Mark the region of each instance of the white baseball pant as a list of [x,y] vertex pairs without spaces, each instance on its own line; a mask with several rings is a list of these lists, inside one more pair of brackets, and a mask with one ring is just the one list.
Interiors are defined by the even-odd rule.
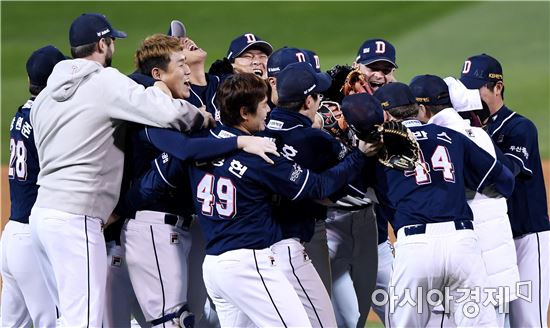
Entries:
[[306,312],[313,327],[336,327],[336,319],[330,298],[326,290],[320,277],[312,263],[302,244],[297,239],[284,239],[271,246],[277,266],[285,275],[294,288]]
[[[496,327],[496,318],[494,308],[481,306],[482,299],[476,299],[473,293],[470,297],[463,298],[467,292],[462,290],[474,290],[487,284],[487,275],[481,255],[481,250],[475,233],[472,229],[456,230],[455,222],[447,222],[426,224],[425,233],[406,235],[405,231],[407,227],[399,229],[395,246],[395,257],[392,275],[390,279],[388,317],[386,323],[386,327],[425,327],[428,323],[434,308],[434,299],[443,295],[449,295],[449,307],[456,325],[460,327]],[[469,314],[471,309],[476,307],[480,311],[471,318]],[[432,301],[427,300],[429,294]]]
[[510,303],[510,323],[511,327],[547,327],[547,318],[550,296],[550,270],[549,266],[550,258],[550,231],[532,233],[521,237],[514,240],[516,248],[517,259],[520,275],[520,286],[518,292],[520,297]]
[[33,248],[37,257],[39,266],[49,291],[60,312],[62,325],[70,327],[101,327],[104,309],[106,281],[106,265],[107,261],[105,240],[102,231],[102,220],[84,215],[73,214],[57,210],[38,207],[34,206],[31,212],[30,221]]
[[32,245],[30,225],[11,220],[5,225],[0,244],[0,260],[2,279],[3,283],[0,307],[0,327],[52,327],[56,327],[57,310],[48,290],[39,268],[37,266],[37,260]]
[[222,327],[312,327],[308,316],[300,300],[293,287],[280,269],[271,250],[268,248],[259,250],[243,249],[231,250],[219,255],[206,255],[203,265],[204,279],[208,294],[213,301]]
[[[166,213],[153,211],[140,211],[135,214],[135,219],[128,219],[123,227],[121,235],[121,243],[125,252],[130,279],[138,301],[145,317],[148,322],[153,322],[176,312],[183,306],[187,304],[188,280],[188,257],[191,246],[191,240],[190,233],[179,227],[165,223]],[[162,326],[172,326],[177,327],[177,320],[171,320],[156,325]]]
[[115,243],[115,241],[107,242],[107,279],[106,296],[103,327],[130,327],[132,315],[141,327],[150,327],[151,325],[147,323],[136,298],[129,276],[123,248]]

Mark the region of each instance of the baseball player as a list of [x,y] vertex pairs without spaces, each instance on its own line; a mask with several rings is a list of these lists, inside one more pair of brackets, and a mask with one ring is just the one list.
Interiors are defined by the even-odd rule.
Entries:
[[483,117],[482,121],[495,144],[514,165],[517,175],[515,180],[516,184],[513,194],[508,200],[508,211],[514,239],[521,282],[531,282],[520,287],[517,293],[524,296],[510,303],[510,326],[545,327],[547,323],[547,312],[550,300],[550,270],[549,266],[550,256],[550,223],[548,219],[546,193],[538,145],[537,130],[534,124],[528,119],[506,107],[503,100],[505,89],[502,66],[496,59],[486,54],[482,54],[467,58],[462,68],[460,81],[469,89],[478,89],[482,99],[487,105],[489,117]]
[[[395,258],[391,277],[389,315],[386,325],[393,327],[424,327],[428,323],[433,305],[428,302],[429,291],[438,290],[445,295],[444,299],[449,301],[457,326],[491,327],[497,324],[493,308],[480,307],[480,315],[471,318],[466,311],[467,306],[459,301],[460,289],[471,289],[485,284],[487,277],[485,270],[479,270],[483,265],[480,248],[473,230],[472,215],[465,198],[465,186],[477,191],[483,191],[485,187],[493,184],[497,192],[508,197],[513,189],[513,175],[507,168],[460,133],[432,124],[423,125],[415,118],[418,113],[418,105],[408,86],[398,82],[382,86],[374,95],[393,118],[400,119],[412,132],[420,147],[419,161],[414,171],[403,171],[377,165],[376,183],[381,184],[387,189],[387,196],[395,213],[392,224],[397,234],[397,241],[395,245]],[[479,305],[480,301],[469,297],[469,302]],[[380,110],[376,108],[362,108],[361,111]]]
[[69,33],[72,55],[77,59],[62,61],[56,66],[48,80],[48,85],[35,99],[30,115],[40,167],[38,178],[39,191],[31,213],[30,222],[33,247],[38,257],[38,263],[51,295],[62,314],[63,324],[69,326],[98,326],[102,325],[106,282],[106,250],[102,227],[107,221],[117,202],[120,190],[123,167],[123,151],[116,146],[122,144],[122,129],[126,120],[159,127],[171,127],[186,131],[201,128],[205,120],[200,111],[192,105],[169,97],[157,87],[145,89],[110,66],[115,47],[113,39],[126,37],[125,33],[115,30],[102,14],[83,14],[73,21]]
[[[170,194],[157,195],[158,200],[153,204],[138,203],[131,209],[139,209],[136,213],[126,213],[119,206],[118,210],[128,218],[122,232],[121,241],[125,252],[130,278],[135,289],[137,298],[144,313],[146,320],[154,326],[179,325],[189,327],[193,325],[193,316],[187,303],[188,281],[188,257],[191,245],[190,227],[193,213],[190,192],[187,188],[175,188],[174,183],[166,182],[174,188]],[[127,172],[134,181],[150,168],[151,162],[165,150],[183,160],[190,159],[202,160],[212,158],[237,148],[239,140],[222,140],[202,139],[206,142],[200,143],[201,139],[191,140],[178,132],[133,125],[129,133],[131,142],[128,151],[131,166]],[[190,71],[185,62],[186,58],[180,41],[176,38],[160,34],[156,34],[145,39],[136,53],[137,65],[140,72],[153,78],[164,82],[175,98],[188,98],[191,89],[188,84]],[[199,304],[202,308],[205,298]]]
[[[332,300],[339,326],[354,327],[364,327],[372,303],[371,298],[375,288],[385,290],[388,286],[393,258],[391,245],[388,241],[387,225],[389,209],[377,209],[375,214],[375,207],[371,207],[372,201],[367,198],[361,205],[350,210],[343,207],[339,208],[329,209],[326,223],[328,243],[331,257],[332,283]],[[395,47],[389,42],[382,39],[368,39],[360,46],[353,67],[363,73],[368,84],[365,88],[364,92],[372,93],[382,86],[395,80],[393,73],[397,67],[396,62]],[[385,316],[383,307],[377,302],[372,306],[383,321]],[[355,183],[359,197],[364,197],[368,191]]]
[[[484,262],[489,277],[487,286],[496,290],[500,287],[509,289],[510,294],[499,297],[491,296],[499,302],[491,305],[496,307],[498,327],[504,327],[507,303],[516,299],[515,288],[519,280],[519,273],[516,260],[512,234],[507,212],[506,198],[500,197],[491,197],[484,194],[468,192],[467,196],[468,204],[472,210],[474,219],[474,230],[478,236]],[[464,135],[494,157],[497,157],[494,144],[488,134],[479,127],[472,127],[458,114],[474,110],[478,110],[482,108],[479,91],[466,89],[458,80],[451,78],[442,79],[433,75],[421,75],[413,78],[410,84],[410,88],[421,107],[425,107],[430,116],[428,123],[432,123],[452,129]],[[481,297],[486,297],[485,293]]]
[[[271,217],[270,199],[273,192],[298,200],[305,198],[324,198],[341,187],[357,173],[355,169],[365,157],[355,152],[338,165],[320,176],[282,157],[274,159],[275,164],[269,166],[253,157],[237,153],[216,161],[191,167],[191,183],[194,193],[195,205],[207,242],[207,254],[203,266],[204,277],[209,295],[213,300],[222,326],[243,326],[252,324],[256,326],[311,326],[309,319],[293,287],[278,267],[278,261],[269,247],[283,238],[280,227]],[[223,83],[218,93],[223,126],[217,128],[211,132],[217,137],[255,133],[264,129],[267,112],[267,86],[257,77],[251,74],[238,74],[230,77]],[[309,99],[329,86],[330,82],[316,75],[311,75],[303,79],[293,81]],[[339,177],[334,181],[336,171]]]
[[[296,54],[304,54],[301,50],[294,48],[282,48],[272,54],[268,62],[269,79],[276,79],[277,93],[277,106],[271,113],[265,135],[274,139],[282,156],[314,172],[319,173],[339,162],[347,153],[348,149],[333,137],[322,130],[313,128],[312,124],[322,98],[313,95],[311,99],[302,93],[302,89],[296,79],[304,80],[316,75],[320,75],[330,79],[326,73],[317,72],[308,62],[300,62],[282,66],[302,56]],[[273,217],[281,224],[284,239],[272,246],[276,259],[299,296],[314,327],[336,326],[336,321],[327,289],[323,284],[314,261],[318,259],[322,272],[330,273],[328,250],[326,244],[326,231],[323,226],[326,215],[326,207],[310,200],[297,202],[283,197],[273,210]],[[303,243],[310,243],[315,232],[324,237],[325,248],[324,257],[310,258]],[[316,227],[319,220],[323,223],[320,228]],[[321,246],[324,238],[318,238]]]
[[236,73],[253,73],[265,79],[267,78],[267,61],[273,50],[271,45],[253,33],[245,33],[232,40],[228,49],[226,56],[222,60],[218,60],[213,63],[209,71],[210,74],[217,75],[223,80],[227,76]]
[[54,301],[50,295],[45,282],[36,265],[37,260],[32,248],[31,233],[29,223],[31,209],[36,199],[38,189],[37,180],[39,169],[38,157],[34,140],[33,128],[29,118],[30,111],[35,98],[46,85],[47,80],[56,64],[66,58],[55,46],[48,45],[33,52],[27,61],[26,66],[29,82],[30,99],[18,109],[10,125],[10,158],[8,172],[11,205],[10,218],[2,233],[0,263],[3,284],[1,298],[0,327],[52,327],[56,325],[57,311]]

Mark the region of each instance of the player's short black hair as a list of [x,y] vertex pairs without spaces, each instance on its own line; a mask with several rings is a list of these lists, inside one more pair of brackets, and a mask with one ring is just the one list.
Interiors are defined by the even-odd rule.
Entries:
[[415,103],[414,104],[406,105],[392,108],[388,110],[388,113],[397,119],[403,119],[416,118],[419,112],[419,105]]
[[[73,58],[83,58],[87,57],[91,55],[97,50],[98,44],[100,40],[99,41],[74,47],[71,47],[71,54]],[[109,37],[104,37],[105,41],[107,46],[108,46],[112,43],[112,39]]]
[[222,123],[226,125],[233,126],[239,125],[243,120],[240,114],[240,110],[244,107],[245,110],[250,113],[256,113],[258,104],[266,98],[268,93],[268,87],[266,81],[251,73],[234,74],[227,78],[222,84],[219,89],[216,97],[216,101],[220,110],[220,118]]
[[29,84],[29,92],[32,96],[36,96],[47,86],[40,86],[33,84]]
[[[294,112],[299,112],[305,105],[305,99],[302,101],[282,102],[277,102],[277,107],[283,109]],[[313,93],[309,95],[311,95],[316,102],[317,98],[318,100],[319,94]]]
[[448,105],[430,105],[424,104],[425,108],[430,111],[431,114],[434,115],[438,113],[444,109],[451,107]]

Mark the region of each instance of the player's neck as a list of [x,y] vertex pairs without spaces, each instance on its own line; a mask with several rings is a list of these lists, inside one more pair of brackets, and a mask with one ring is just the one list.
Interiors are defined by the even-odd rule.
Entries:
[[190,82],[195,85],[199,86],[203,86],[207,85],[207,81],[206,79],[204,67],[204,63],[200,63],[202,64],[190,65],[191,72],[190,77]]
[[499,98],[490,104],[488,104],[490,113],[492,115],[496,114],[504,105],[504,103],[502,99]]

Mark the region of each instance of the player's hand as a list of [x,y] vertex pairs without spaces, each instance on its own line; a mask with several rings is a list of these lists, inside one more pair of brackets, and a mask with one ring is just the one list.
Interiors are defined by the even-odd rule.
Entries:
[[204,129],[212,128],[216,126],[216,122],[211,113],[206,110],[206,106],[202,106],[198,108],[201,113],[203,116],[204,117],[203,126]]
[[367,157],[375,156],[382,147],[383,145],[383,141],[381,138],[380,140],[370,143],[372,142],[366,142],[362,140],[359,140],[358,147],[360,151],[364,153]]
[[105,229],[110,225],[114,223],[120,219],[120,216],[117,214],[113,212],[109,217],[107,221],[103,227],[103,229]]
[[158,87],[160,89],[169,96],[173,98],[170,90],[167,86],[163,81],[157,80],[156,82],[155,80],[154,86]]
[[270,164],[275,164],[267,155],[269,153],[278,156],[280,156],[278,152],[277,153],[277,148],[274,142],[266,138],[261,137],[249,136],[238,136],[237,138],[238,148],[243,150],[246,152],[260,156],[263,159]]

